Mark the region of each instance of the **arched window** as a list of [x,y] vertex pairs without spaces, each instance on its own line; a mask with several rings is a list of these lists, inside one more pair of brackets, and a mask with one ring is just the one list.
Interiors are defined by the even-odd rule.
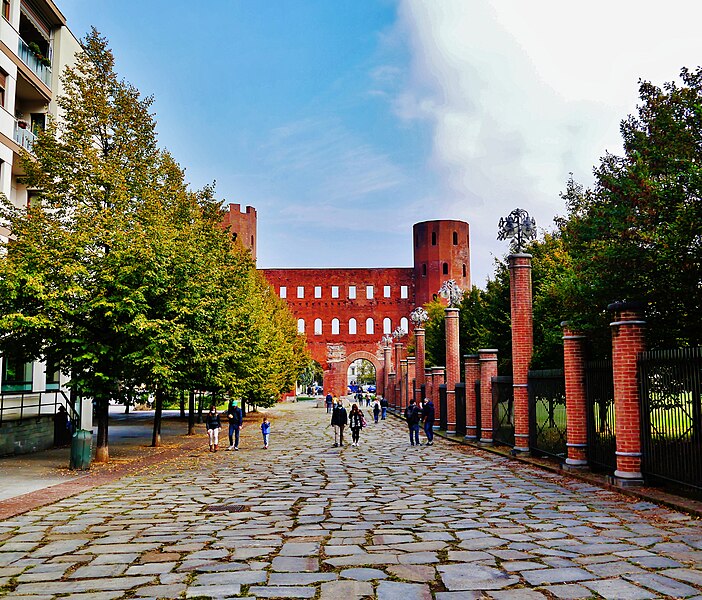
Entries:
[[443,263],[442,270],[442,271],[444,275],[448,275],[449,271],[449,267],[448,263]]
[[369,335],[373,335],[374,333],[374,322],[373,318],[367,318],[366,323],[366,334]]
[[305,333],[305,323],[304,319],[298,319],[297,323],[297,327],[298,333],[303,334]]
[[254,244],[254,237],[252,234],[251,239],[251,246],[255,245]]
[[409,329],[408,320],[406,317],[402,317],[400,321],[400,326],[403,331],[408,332],[409,332]]
[[339,333],[339,319],[335,318],[333,318],[331,322],[331,331],[332,335],[338,335]]
[[432,232],[432,236],[431,237],[432,241],[432,245],[436,245],[437,243],[437,237],[436,232]]
[[422,276],[426,276],[427,272],[427,268],[426,263],[423,263],[422,266]]
[[349,334],[352,335],[356,335],[357,333],[357,322],[355,318],[350,318],[349,321],[348,325],[349,329]]
[[458,232],[454,231],[453,234],[453,245],[458,245]]
[[467,275],[467,269],[465,263],[464,265],[463,263],[462,268],[463,277],[466,277]]
[[314,324],[314,334],[317,335],[322,335],[322,320],[318,318],[319,319],[315,319]]
[[387,317],[383,319],[383,333],[386,334],[391,334],[392,330],[392,323],[390,318]]

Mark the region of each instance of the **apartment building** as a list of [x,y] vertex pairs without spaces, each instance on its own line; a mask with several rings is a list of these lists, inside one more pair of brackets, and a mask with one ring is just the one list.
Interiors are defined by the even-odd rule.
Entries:
[[[0,30],[0,191],[17,206],[27,206],[33,202],[32,190],[21,183],[22,169],[19,159],[24,151],[31,153],[37,132],[45,126],[50,115],[59,119],[56,97],[62,92],[60,78],[63,68],[74,63],[80,44],[66,25],[66,19],[52,0],[1,0]],[[49,446],[53,443],[53,430],[48,425],[38,428],[43,415],[51,419],[59,404],[65,404],[67,398],[63,385],[65,378],[54,366],[38,362],[26,362],[19,348],[15,354],[0,357],[0,455],[30,451]],[[9,231],[0,223],[0,236],[6,241]],[[31,436],[27,429],[28,417],[32,420]]]

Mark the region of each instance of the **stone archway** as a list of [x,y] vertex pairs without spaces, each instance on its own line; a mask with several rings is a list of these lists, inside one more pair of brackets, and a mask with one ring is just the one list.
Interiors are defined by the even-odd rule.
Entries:
[[361,359],[369,361],[375,369],[377,386],[382,379],[383,375],[383,361],[379,359],[376,355],[368,351],[358,350],[348,355],[343,363],[341,371],[343,378],[343,390],[346,391],[348,386],[347,375],[350,365],[357,360]]

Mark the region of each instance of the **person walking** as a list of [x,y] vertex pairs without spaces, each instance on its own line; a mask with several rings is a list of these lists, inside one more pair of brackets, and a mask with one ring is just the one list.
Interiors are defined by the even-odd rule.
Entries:
[[432,400],[429,398],[425,398],[422,409],[422,419],[424,432],[427,438],[427,445],[429,446],[433,445],[433,429],[435,418],[435,409]]
[[375,423],[378,423],[381,410],[380,402],[376,399],[375,399],[373,403],[373,414]]
[[404,415],[408,426],[411,445],[414,446],[420,444],[419,437],[419,432],[420,412],[416,404],[414,399],[411,399],[409,404],[405,411]]
[[261,427],[262,435],[263,437],[264,449],[268,449],[270,430],[271,425],[267,417],[264,415]]
[[335,439],[333,447],[343,447],[343,435],[344,429],[348,422],[348,415],[346,410],[343,406],[340,401],[335,403],[332,411],[331,424],[334,429],[334,439]]
[[227,414],[229,426],[229,430],[228,434],[230,446],[226,449],[239,451],[240,431],[243,426],[243,413],[236,400],[231,400],[228,409]]
[[385,420],[386,418],[388,406],[388,400],[381,396],[380,398],[381,416],[381,420]]
[[216,406],[212,405],[208,414],[206,417],[206,427],[209,440],[209,446],[210,452],[216,452],[218,448],[218,438],[221,425],[220,415],[216,412]]
[[352,434],[352,446],[358,447],[360,443],[360,431],[365,423],[363,412],[359,409],[358,405],[354,403],[349,414],[349,424]]
[[367,392],[364,397],[366,402],[366,407],[370,407],[371,403],[371,399],[369,394]]
[[329,391],[326,396],[325,401],[327,412],[327,413],[331,413],[332,411],[333,401],[333,397],[331,393]]

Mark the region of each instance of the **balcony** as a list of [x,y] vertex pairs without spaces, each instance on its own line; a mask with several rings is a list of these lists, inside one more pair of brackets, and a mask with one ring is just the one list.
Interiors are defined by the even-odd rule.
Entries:
[[26,122],[24,127],[20,126],[18,121],[15,121],[14,132],[14,140],[21,146],[31,153],[33,150],[33,145],[37,137],[27,126]]
[[51,68],[41,63],[22,38],[18,36],[18,56],[39,78],[47,87],[51,88]]

